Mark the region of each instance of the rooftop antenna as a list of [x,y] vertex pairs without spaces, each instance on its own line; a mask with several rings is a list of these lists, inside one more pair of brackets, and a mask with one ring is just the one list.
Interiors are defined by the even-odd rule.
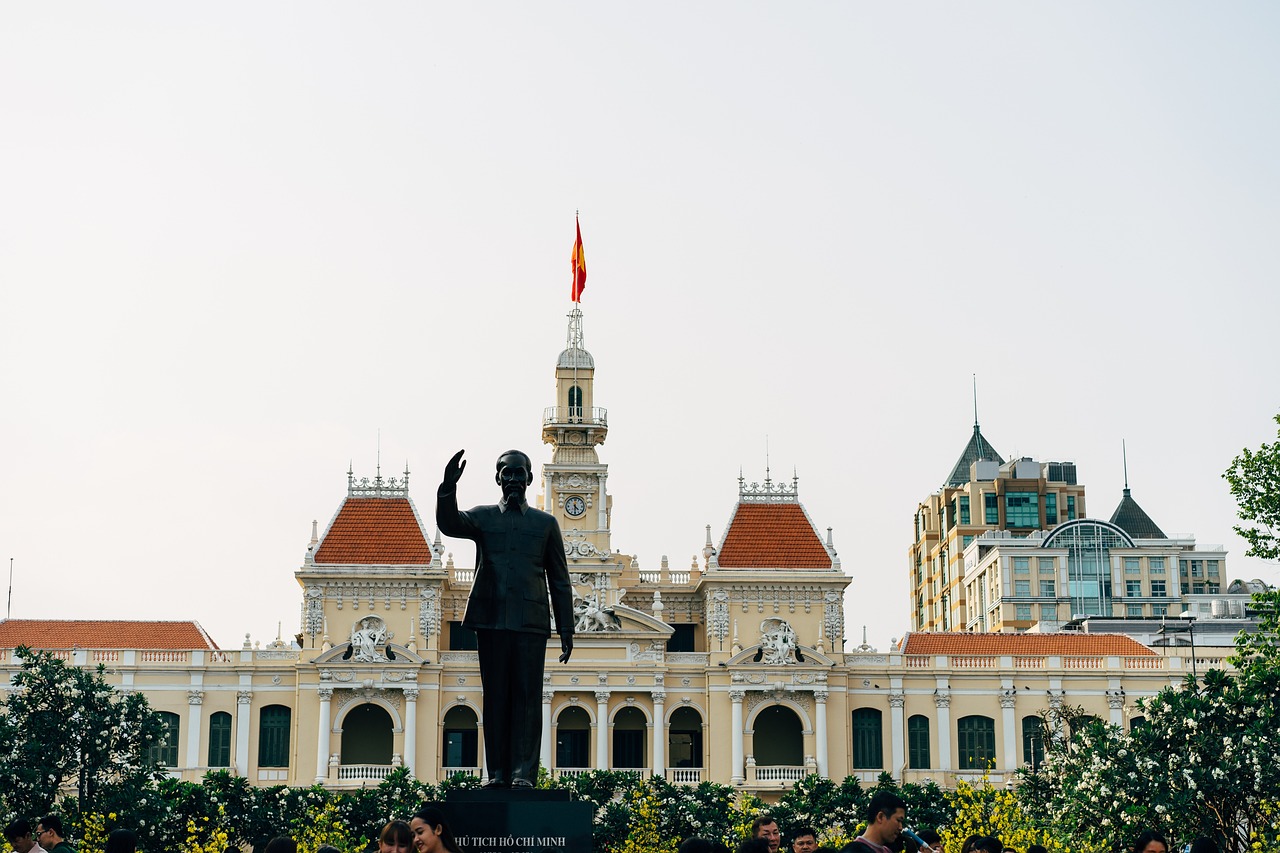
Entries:
[[1124,489],[1123,494],[1127,497],[1130,493],[1127,471],[1127,451],[1125,441],[1126,440],[1122,439],[1122,457],[1124,477]]
[[976,373],[973,373],[973,394],[974,416],[974,421],[975,431],[978,427],[978,411],[976,387]]
[[766,471],[765,484],[767,488],[771,483],[769,449],[769,438],[766,433]]
[[380,428],[377,429],[376,454],[376,479],[380,480]]
[[8,593],[7,607],[6,610],[6,619],[10,618],[11,610],[12,591],[14,558],[10,557],[10,567]]

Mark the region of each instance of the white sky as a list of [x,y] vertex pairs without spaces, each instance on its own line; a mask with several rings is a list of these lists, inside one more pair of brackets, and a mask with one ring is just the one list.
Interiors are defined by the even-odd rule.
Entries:
[[799,470],[801,498],[820,529],[831,525],[851,586],[848,633],[881,646],[908,626],[907,556],[915,504],[943,481],[972,431],[971,374],[978,374],[982,430],[1002,454],[1077,462],[1092,516],[1109,517],[1122,492],[1121,439],[1127,440],[1132,493],[1164,531],[1227,545],[1229,576],[1280,580],[1277,567],[1245,559],[1222,472],[1239,449],[1275,439],[1280,200],[1280,7],[1265,3],[172,3],[7,3],[0,11],[0,556],[15,558],[14,617],[198,619],[222,646],[298,631],[300,565],[314,519],[327,523],[345,495],[347,464],[372,477],[380,429],[384,475],[410,464],[418,510],[429,519],[441,467],[457,447],[469,450],[461,500],[492,501],[491,459],[513,444],[547,462],[539,415],[554,399],[553,363],[564,342],[574,210],[580,209],[588,266],[585,342],[597,360],[597,404],[608,408],[615,549],[686,567],[710,524],[718,540],[734,506],[738,472],[763,480],[767,435],[775,478]]

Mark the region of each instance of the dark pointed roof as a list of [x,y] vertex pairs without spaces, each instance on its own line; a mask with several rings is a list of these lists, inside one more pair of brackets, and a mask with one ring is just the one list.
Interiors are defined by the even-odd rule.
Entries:
[[952,470],[945,484],[948,487],[956,487],[969,482],[970,470],[973,463],[979,460],[993,460],[1002,465],[1005,461],[981,434],[979,424],[975,421],[972,436]]
[[1122,499],[1109,520],[1113,524],[1122,529],[1134,539],[1168,539],[1165,534],[1131,496],[1130,489],[1126,487],[1123,491]]

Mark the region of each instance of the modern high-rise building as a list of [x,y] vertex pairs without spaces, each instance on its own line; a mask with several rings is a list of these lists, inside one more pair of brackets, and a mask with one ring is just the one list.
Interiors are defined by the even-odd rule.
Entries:
[[909,550],[912,626],[914,630],[987,632],[1054,631],[1070,621],[1092,616],[1140,618],[1180,614],[1191,596],[1219,595],[1224,589],[1226,551],[1220,545],[1198,545],[1193,538],[1169,538],[1133,498],[1127,481],[1119,503],[1108,521],[1087,517],[1084,489],[1073,462],[1037,462],[1027,458],[1004,461],[983,435],[975,418],[974,433],[941,489],[919,503],[914,521],[914,541]]

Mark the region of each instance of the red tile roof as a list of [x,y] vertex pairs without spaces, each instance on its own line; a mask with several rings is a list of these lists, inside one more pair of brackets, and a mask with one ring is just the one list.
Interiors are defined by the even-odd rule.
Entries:
[[1154,656],[1155,652],[1128,636],[1115,634],[1064,633],[1045,634],[1029,633],[978,633],[939,632],[937,633],[908,633],[904,647],[904,655],[1041,655],[1084,656]]
[[799,503],[745,503],[739,502],[717,558],[720,567],[743,568],[832,569],[832,559]]
[[0,619],[0,648],[14,648],[22,644],[37,649],[68,649],[72,648],[109,649],[158,649],[171,650],[218,649],[217,645],[196,621],[70,620]]
[[404,498],[348,497],[325,533],[313,557],[314,563],[346,565],[429,565],[432,559],[431,549],[410,500]]

